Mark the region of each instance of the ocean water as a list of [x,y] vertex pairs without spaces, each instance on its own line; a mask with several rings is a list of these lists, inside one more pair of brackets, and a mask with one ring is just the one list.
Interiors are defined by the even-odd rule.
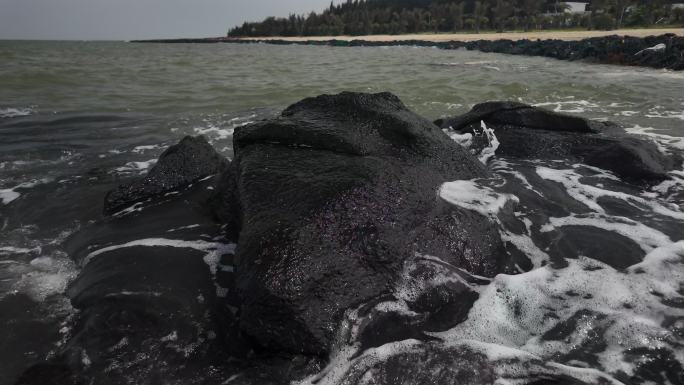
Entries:
[[[684,73],[567,62],[545,59],[426,48],[350,48],[221,44],[191,45],[136,44],[119,42],[0,42],[0,384],[12,384],[27,367],[52,357],[68,336],[74,311],[63,293],[87,261],[72,261],[67,243],[70,236],[101,219],[104,194],[117,184],[145,173],[164,149],[186,135],[204,134],[223,155],[232,158],[231,138],[235,127],[274,115],[304,97],[343,91],[394,92],[411,110],[433,119],[465,113],[476,103],[491,100],[515,100],[570,114],[619,122],[627,132],[656,142],[662,152],[684,153]],[[445,181],[438,194],[452,204],[475,210],[498,224],[502,238],[517,245],[532,261],[533,269],[517,275],[501,275],[491,280],[467,279],[467,273],[427,255],[407,262],[405,279],[398,283],[393,300],[375,305],[374,311],[410,312],[405,304],[427,287],[457,281],[479,296],[464,322],[451,329],[430,332],[441,350],[468,349],[482,354],[500,369],[494,374],[503,383],[515,383],[526,370],[551,370],[586,382],[678,384],[684,376],[684,166],[671,173],[672,179],[646,190],[627,185],[608,172],[581,164],[500,158],[493,147],[479,157],[494,171],[491,180]],[[425,344],[415,340],[396,341],[364,350],[356,335],[364,317],[351,308],[341,330],[348,330],[325,369],[299,382],[324,384],[373,383],[379,362],[426,350]],[[167,238],[141,239],[128,244],[188,248],[208,252],[208,263],[216,265],[214,250],[233,247],[172,238],[176,229],[169,224]],[[438,273],[429,281],[416,282],[409,272],[421,264],[431,264]],[[454,140],[467,147],[468,139],[447,131]]]

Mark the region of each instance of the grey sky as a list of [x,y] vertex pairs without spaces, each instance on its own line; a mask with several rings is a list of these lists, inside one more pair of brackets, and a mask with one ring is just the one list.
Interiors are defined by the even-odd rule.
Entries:
[[247,20],[253,21],[268,16],[287,16],[290,12],[303,13],[315,10],[319,11],[330,4],[330,0],[0,0],[0,39],[114,39],[125,40],[141,38],[203,37],[224,35],[228,28]]

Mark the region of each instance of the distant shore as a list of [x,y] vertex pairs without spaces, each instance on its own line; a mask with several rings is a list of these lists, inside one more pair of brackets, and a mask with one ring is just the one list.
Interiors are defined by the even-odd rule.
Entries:
[[352,36],[310,36],[288,37],[260,37],[240,38],[236,40],[252,40],[265,41],[272,40],[297,42],[314,41],[327,41],[334,40],[347,41],[360,40],[372,42],[383,42],[416,40],[434,42],[460,41],[465,42],[485,40],[491,41],[502,40],[546,40],[551,39],[573,41],[596,37],[602,37],[615,35],[637,37],[643,38],[649,36],[669,34],[684,36],[684,28],[660,28],[658,29],[623,29],[607,31],[545,31],[523,32],[485,33],[450,33],[426,34],[380,35]]
[[432,47],[443,49],[463,49],[502,54],[549,57],[554,59],[575,61],[580,60],[597,63],[647,67],[680,71],[684,69],[684,28],[670,28],[666,29],[628,29],[609,31],[559,31],[516,33],[448,34],[382,35],[358,36],[286,37],[256,38],[229,38],[181,39],[137,41],[147,43],[222,43],[245,44],[301,45],[348,47],[410,46]]

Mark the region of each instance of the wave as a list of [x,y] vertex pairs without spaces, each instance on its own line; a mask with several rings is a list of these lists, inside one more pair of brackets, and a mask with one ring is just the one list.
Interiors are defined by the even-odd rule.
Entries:
[[10,118],[28,116],[32,115],[35,111],[31,108],[0,108],[0,118]]

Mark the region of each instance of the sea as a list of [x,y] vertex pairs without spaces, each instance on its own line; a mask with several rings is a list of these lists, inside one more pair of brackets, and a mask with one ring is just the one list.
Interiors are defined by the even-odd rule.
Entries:
[[[58,41],[0,41],[0,384],[13,384],[27,368],[53,358],[69,333],[76,312],[64,292],[84,266],[71,258],[65,243],[78,232],[101,221],[105,192],[148,171],[163,150],[187,135],[203,135],[223,155],[232,159],[232,138],[235,128],[272,116],[305,97],[349,91],[394,93],[413,111],[433,120],[465,113],[478,102],[508,99],[578,116],[617,122],[628,133],[656,143],[661,152],[684,154],[684,73],[457,50],[411,47],[360,47],[282,46],[262,44],[143,44],[124,42]],[[572,378],[591,383],[683,384],[684,368],[684,165],[670,173],[669,181],[646,188],[625,184],[608,171],[569,162],[502,158],[495,155],[487,162],[494,175],[487,180],[445,181],[437,193],[449,203],[477,211],[496,223],[503,238],[528,254],[534,269],[470,283],[479,296],[464,321],[451,329],[431,333],[437,342],[449,347],[464,346],[482,352],[493,364],[515,358],[540,361]],[[416,341],[403,340],[364,351],[356,344],[338,347],[322,370],[299,383],[343,384],[350,372],[415,348]],[[499,384],[516,383],[530,367],[522,364],[497,371]],[[525,229],[510,229],[500,212],[525,222]],[[551,205],[561,205],[571,214],[557,217],[545,211]],[[373,383],[371,370],[358,383]],[[401,294],[393,304],[388,307],[401,308]],[[562,238],[562,247],[548,240]]]

